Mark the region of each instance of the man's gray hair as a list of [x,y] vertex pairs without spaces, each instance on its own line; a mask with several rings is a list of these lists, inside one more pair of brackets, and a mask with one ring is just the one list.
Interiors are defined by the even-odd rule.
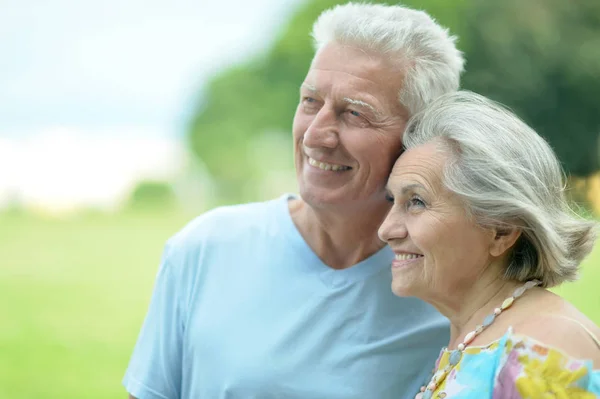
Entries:
[[554,152],[547,142],[516,116],[501,105],[475,93],[460,91],[439,97],[422,112],[409,121],[404,137],[404,145],[407,150],[434,140],[439,140],[441,149],[450,153],[450,159],[445,166],[443,180],[446,187],[463,199],[467,210],[482,227],[498,229],[500,233],[516,228],[521,230],[522,234],[511,251],[509,264],[505,274],[505,278],[524,281],[534,278],[540,279],[545,287],[551,287],[576,278],[580,263],[591,251],[596,239],[596,223],[578,216],[569,206],[565,193],[564,173]]
[[356,46],[364,50],[380,54],[394,63],[405,76],[403,86],[398,95],[399,102],[413,115],[434,99],[442,94],[458,90],[461,74],[464,64],[462,54],[455,46],[456,37],[448,35],[448,30],[437,24],[428,14],[397,5],[393,6],[370,4],[347,3],[343,5],[339,5],[322,13],[314,24],[312,34],[317,52],[327,44],[332,42]]

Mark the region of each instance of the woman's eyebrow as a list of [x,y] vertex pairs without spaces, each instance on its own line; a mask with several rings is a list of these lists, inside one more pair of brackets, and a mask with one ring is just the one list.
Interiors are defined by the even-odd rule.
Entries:
[[[417,183],[413,183],[401,187],[401,194],[405,195],[406,194],[411,191],[412,191],[416,188],[424,189],[426,188],[422,185]],[[393,191],[388,184],[387,186],[386,184],[385,190],[390,193],[394,192]]]
[[414,190],[416,188],[424,189],[425,187],[422,185],[417,183],[413,183],[405,186],[401,190],[403,194],[405,194],[409,192]]

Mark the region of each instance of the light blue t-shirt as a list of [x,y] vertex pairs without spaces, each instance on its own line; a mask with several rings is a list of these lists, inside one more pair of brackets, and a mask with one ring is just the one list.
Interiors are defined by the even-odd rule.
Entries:
[[287,203],[290,195],[272,201],[218,208],[199,217],[167,242],[149,309],[123,382],[128,392],[140,399],[412,399],[429,374],[441,347],[447,344],[449,333],[448,321],[425,303],[414,298],[397,298],[391,291],[390,264],[394,254],[386,247],[356,266],[343,270],[334,270],[324,264],[306,243],[291,220]]

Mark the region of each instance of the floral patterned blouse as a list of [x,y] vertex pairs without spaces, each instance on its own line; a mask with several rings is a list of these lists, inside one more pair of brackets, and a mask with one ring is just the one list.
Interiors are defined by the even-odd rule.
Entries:
[[[486,346],[467,347],[460,361],[450,372],[433,394],[432,399],[442,398],[479,399],[541,399],[546,398],[569,399],[600,399],[600,370],[592,370],[592,361],[573,359],[557,349],[548,347],[528,337],[516,335],[510,328],[503,337]],[[443,349],[436,363],[436,370],[444,367],[449,363],[450,351]],[[421,398],[420,393],[415,398]]]

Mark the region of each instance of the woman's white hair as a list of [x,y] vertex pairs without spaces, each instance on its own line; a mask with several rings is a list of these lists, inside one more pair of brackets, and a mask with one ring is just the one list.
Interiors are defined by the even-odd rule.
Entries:
[[545,140],[516,116],[499,104],[475,93],[460,91],[441,96],[409,122],[404,137],[404,145],[407,150],[434,140],[439,140],[442,149],[450,153],[450,159],[445,166],[443,180],[446,187],[464,200],[467,210],[482,227],[496,229],[501,233],[516,228],[522,232],[511,252],[505,278],[524,281],[534,278],[540,279],[547,288],[576,278],[580,263],[591,250],[596,240],[596,223],[578,216],[569,206],[565,196],[564,174],[555,153]]
[[372,51],[386,57],[401,68],[405,74],[404,83],[398,97],[400,103],[413,115],[434,99],[442,94],[458,90],[461,74],[464,64],[462,54],[455,46],[456,37],[448,35],[448,30],[437,24],[428,14],[397,5],[391,6],[371,4],[348,3],[343,5],[339,5],[322,13],[314,24],[312,34],[317,52],[330,42],[353,45],[365,50]]

